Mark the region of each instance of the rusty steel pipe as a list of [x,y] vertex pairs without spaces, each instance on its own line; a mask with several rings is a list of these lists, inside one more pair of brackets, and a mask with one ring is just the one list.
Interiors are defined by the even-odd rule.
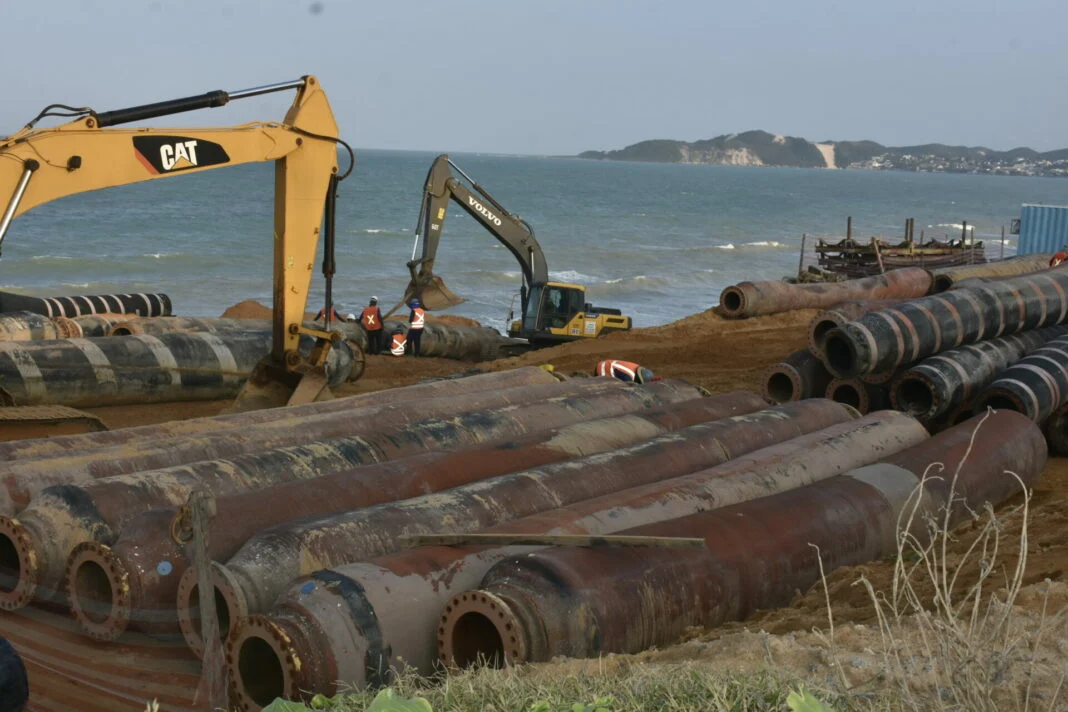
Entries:
[[1000,373],[977,397],[976,409],[980,410],[988,407],[996,409],[1006,408],[1022,413],[1041,425],[1050,415],[1068,400],[1068,337],[1061,336],[1044,344]]
[[[303,691],[334,693],[337,679],[358,685],[386,684],[390,666],[399,658],[424,674],[430,673],[437,658],[436,634],[441,609],[452,595],[475,586],[497,560],[538,547],[422,547],[369,561],[323,570],[292,582],[269,615],[254,615],[238,622],[226,644],[228,663],[236,694],[234,701],[243,709],[256,709],[256,691],[268,686],[291,698]],[[828,478],[924,441],[928,435],[916,420],[899,413],[882,412],[820,430],[753,452],[704,471],[607,495],[485,529],[486,533],[514,534],[545,533],[607,534],[754,499]],[[262,662],[258,675],[246,677],[240,672],[254,653]]]
[[832,377],[820,359],[814,356],[807,350],[801,350],[793,353],[782,362],[770,366],[766,369],[763,377],[762,394],[770,401],[780,403],[798,400],[823,397],[827,387]]
[[856,408],[860,413],[865,414],[882,409],[888,402],[886,395],[887,389],[881,385],[868,383],[854,377],[853,379],[835,379],[830,382],[825,393],[825,398]]
[[45,316],[32,312],[23,312],[0,313],[0,341],[33,341],[62,338],[66,336],[53,320]]
[[1062,457],[1068,456],[1068,402],[1057,408],[1046,421],[1045,430],[1050,449],[1056,455]]
[[730,318],[746,318],[807,308],[826,309],[844,301],[861,300],[904,299],[921,297],[927,294],[930,287],[931,277],[925,270],[918,268],[904,268],[890,271],[884,274],[842,282],[798,285],[775,281],[743,282],[728,287],[721,292],[719,308],[724,315]]
[[[231,620],[267,610],[290,579],[313,572],[315,567],[333,566],[382,555],[400,548],[399,535],[406,534],[478,529],[624,489],[712,467],[743,453],[833,424],[852,421],[855,411],[821,399],[781,405],[755,413],[693,426],[617,450],[529,469],[425,497],[265,529],[250,539],[225,565],[213,564],[218,600],[222,600]],[[193,572],[187,571],[178,602],[180,618],[191,620]]]
[[469,393],[487,392],[534,385],[556,383],[560,380],[555,375],[537,367],[525,367],[517,369],[473,375],[460,378],[439,380],[405,387],[296,406],[170,422],[96,433],[0,443],[0,461],[36,459],[59,456],[138,441],[167,438],[235,427],[245,427],[285,419],[295,419],[317,414],[349,411],[387,400],[392,403],[409,402]]
[[52,485],[76,484],[96,479],[182,465],[194,462],[232,457],[253,452],[407,425],[428,418],[534,402],[564,395],[578,396],[616,387],[610,379],[589,379],[585,382],[573,381],[523,387],[493,392],[480,392],[415,401],[371,405],[349,411],[319,412],[297,420],[273,420],[250,427],[239,426],[159,440],[137,441],[109,448],[98,448],[78,454],[44,459],[0,463],[0,513],[12,514],[24,507],[35,494]]
[[1068,270],[1050,270],[1043,273],[1019,276],[966,289],[952,290],[870,313],[829,332],[825,344],[825,362],[831,372],[843,378],[896,370],[940,352],[984,340],[1064,323],[1068,318]]
[[957,283],[966,279],[981,278],[1001,278],[1041,272],[1049,269],[1049,264],[1052,254],[1029,254],[981,264],[947,267],[929,270],[932,279],[931,288],[932,293],[944,292],[954,288]]
[[[62,405],[76,407],[221,399],[235,396],[255,365],[270,350],[271,332],[218,332],[213,334],[177,333],[93,339],[65,339],[30,342],[0,341],[0,386],[10,393],[17,405]],[[335,345],[327,357],[327,369],[331,386],[336,386],[346,381],[353,365],[352,353],[347,346]],[[314,339],[301,338],[301,350],[306,354],[312,350]]]
[[889,299],[887,300],[848,301],[836,304],[817,314],[810,323],[809,330],[809,350],[816,356],[822,359],[824,352],[824,343],[827,335],[831,330],[851,321],[853,321],[870,312],[899,304],[908,300],[902,299]]
[[[731,620],[742,620],[758,609],[780,606],[819,581],[822,572],[879,559],[896,551],[898,518],[915,514],[914,533],[926,533],[926,516],[949,517],[950,527],[970,517],[975,507],[986,501],[996,505],[1021,491],[1020,483],[1005,471],[1012,469],[1030,487],[1039,477],[1046,460],[1046,446],[1040,429],[1025,418],[1012,414],[978,426],[985,442],[972,452],[952,490],[970,506],[951,501],[949,485],[978,424],[973,420],[887,460],[805,487],[740,504],[623,532],[631,536],[705,538],[706,551],[557,548],[505,559],[490,570],[477,590],[457,594],[445,605],[438,637],[441,662],[468,667],[480,657],[498,665],[546,661],[557,655],[582,658],[608,653],[634,653],[675,641],[691,626],[712,628]],[[931,454],[949,462],[951,470],[941,474],[950,481],[930,480],[919,490]]]
[[[116,323],[133,321],[139,318],[135,315],[127,314],[106,313],[69,318],[63,317],[53,317],[57,324],[63,324],[68,332],[65,336],[77,338],[97,338],[111,335],[111,329]],[[267,327],[264,331],[269,331],[271,327]]]
[[49,589],[59,584],[69,552],[81,542],[113,543],[125,520],[137,512],[182,504],[196,486],[220,495],[260,489],[281,482],[305,480],[370,463],[393,460],[419,452],[521,436],[533,430],[576,423],[598,413],[617,414],[699,397],[697,388],[677,381],[660,381],[644,387],[619,388],[612,380],[602,379],[562,397],[490,410],[481,410],[390,427],[381,420],[361,430],[360,435],[248,453],[243,455],[100,479],[78,485],[68,484],[46,488],[16,517],[0,516],[0,550],[15,550],[19,560],[18,583],[10,590],[0,587],[0,608],[15,608],[29,602],[38,586]]
[[[587,400],[604,418],[543,430],[561,419],[531,413],[530,435],[496,444],[498,439],[443,451],[439,450],[327,474],[321,467],[317,477],[218,498],[209,551],[213,559],[229,559],[252,536],[264,528],[314,515],[322,515],[427,494],[514,471],[620,447],[693,424],[759,410],[767,405],[755,394],[739,392],[713,397],[674,401],[684,392],[652,389],[627,389]],[[65,580],[75,618],[92,637],[110,640],[128,627],[157,633],[178,631],[175,604],[179,581],[189,565],[183,549],[171,539],[172,525],[183,526],[170,509],[166,517],[157,511],[138,516],[123,527],[120,539],[112,546],[96,541],[80,543],[68,560]],[[104,594],[86,597],[77,584],[85,568],[101,571],[109,584],[84,591]],[[493,411],[477,414],[477,425],[484,428]],[[434,437],[441,440],[452,423],[443,423]],[[162,563],[167,575],[158,574]]]
[[896,409],[908,412],[923,421],[930,421],[971,399],[994,380],[997,374],[1050,340],[1068,332],[1068,327],[1060,326],[992,339],[952,349],[930,357],[899,374],[890,389],[891,402]]

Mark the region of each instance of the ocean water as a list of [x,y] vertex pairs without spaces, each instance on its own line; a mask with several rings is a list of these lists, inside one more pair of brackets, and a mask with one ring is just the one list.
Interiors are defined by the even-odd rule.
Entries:
[[[552,278],[586,285],[593,304],[622,308],[639,327],[665,323],[714,306],[723,287],[744,279],[778,279],[797,270],[801,235],[844,235],[846,215],[853,215],[854,236],[880,235],[900,240],[906,217],[915,217],[917,234],[960,236],[960,221],[967,220],[994,258],[1001,252],[1000,233],[1025,202],[1068,203],[1068,182],[1063,179],[605,162],[534,157],[455,154],[451,158],[511,211],[530,221],[545,252]],[[180,315],[212,316],[248,297],[270,304],[273,168],[268,164],[252,164],[77,195],[40,206],[15,220],[2,247],[0,289],[38,295],[148,291],[167,292]],[[403,294],[424,179],[434,153],[359,150],[354,174],[342,183],[338,203],[335,302],[342,310],[358,311],[373,294],[388,308]],[[448,213],[435,271],[467,302],[448,311],[502,329],[520,282],[519,267],[509,253],[456,205]],[[317,264],[309,308],[322,306],[324,284]],[[1015,237],[1008,238],[1005,256],[1015,253]]]

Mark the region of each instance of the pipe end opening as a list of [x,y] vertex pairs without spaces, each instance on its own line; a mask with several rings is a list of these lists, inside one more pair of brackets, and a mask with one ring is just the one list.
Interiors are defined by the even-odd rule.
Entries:
[[794,380],[789,374],[782,371],[775,371],[769,375],[766,381],[766,389],[768,397],[777,403],[783,403],[798,399],[798,390]]
[[857,358],[854,345],[840,330],[834,328],[825,338],[825,353],[827,365],[837,374],[852,374]]

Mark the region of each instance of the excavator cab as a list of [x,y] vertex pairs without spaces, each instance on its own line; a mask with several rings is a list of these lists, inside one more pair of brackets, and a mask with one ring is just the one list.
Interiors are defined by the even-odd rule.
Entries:
[[579,285],[556,282],[548,282],[541,286],[534,286],[528,292],[525,311],[522,320],[513,321],[509,330],[509,336],[527,338],[534,346],[544,346],[566,341],[597,337],[612,331],[631,329],[631,319],[622,315],[619,309],[599,308],[587,302],[585,288]]

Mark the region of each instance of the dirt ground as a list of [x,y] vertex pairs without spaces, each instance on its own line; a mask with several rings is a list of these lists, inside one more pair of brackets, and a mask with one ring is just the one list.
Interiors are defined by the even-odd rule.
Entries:
[[[407,385],[429,377],[447,375],[476,367],[483,370],[499,370],[529,365],[551,364],[560,372],[589,372],[603,358],[619,358],[639,363],[661,376],[686,379],[713,392],[759,390],[762,369],[807,346],[807,327],[816,311],[806,310],[739,321],[725,320],[710,310],[667,325],[616,333],[599,340],[570,343],[508,359],[476,365],[443,359],[370,356],[363,379],[345,386],[338,395],[351,395]],[[710,631],[695,631],[691,639],[677,647],[636,656],[642,660],[702,659],[739,668],[772,664],[807,674],[826,663],[826,645],[811,630],[826,627],[827,615],[822,586],[798,594],[786,608],[758,612],[747,620]],[[1019,603],[1026,611],[1042,607],[1042,597],[1036,593],[1046,578],[1058,584],[1055,604],[1068,602],[1064,573],[1068,564],[1068,458],[1051,458],[1034,493],[1028,543],[1027,585]],[[847,648],[852,640],[856,656],[870,651],[877,636],[875,614],[864,588],[854,584],[862,574],[879,590],[889,590],[893,569],[890,560],[836,571],[827,577],[835,620]],[[113,428],[219,413],[226,402],[209,402],[94,410]],[[1015,558],[1003,554],[1019,547],[1020,515],[1003,515],[1004,530],[1001,543],[1005,567],[1015,566]],[[227,316],[262,317],[265,307],[243,303],[227,311]],[[970,543],[967,524],[958,534],[955,546],[959,555]]]

